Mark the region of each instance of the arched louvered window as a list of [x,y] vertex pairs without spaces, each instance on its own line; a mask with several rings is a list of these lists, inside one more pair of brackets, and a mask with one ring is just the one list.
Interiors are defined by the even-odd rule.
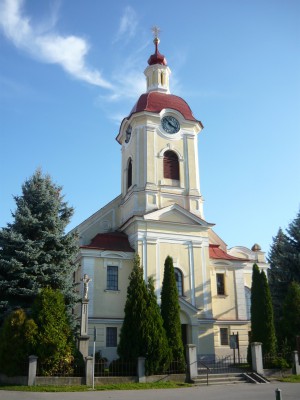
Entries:
[[180,269],[176,268],[174,268],[176,284],[177,286],[178,294],[179,296],[183,296],[183,282],[182,273]]
[[164,153],[163,163],[164,165],[164,178],[169,179],[175,180],[179,180],[179,162],[177,154],[174,152],[169,150]]
[[129,159],[127,171],[127,189],[129,189],[132,185],[132,161],[133,160]]

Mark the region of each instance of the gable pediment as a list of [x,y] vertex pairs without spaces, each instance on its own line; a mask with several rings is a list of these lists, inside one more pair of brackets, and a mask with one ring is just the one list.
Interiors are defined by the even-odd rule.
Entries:
[[145,220],[150,220],[163,222],[167,222],[181,224],[193,225],[206,227],[210,227],[213,225],[198,217],[187,210],[184,209],[176,204],[172,205],[144,215]]

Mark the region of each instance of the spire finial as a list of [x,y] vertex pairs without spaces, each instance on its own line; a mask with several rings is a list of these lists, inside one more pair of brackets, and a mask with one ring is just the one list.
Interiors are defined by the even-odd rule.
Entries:
[[160,43],[159,34],[161,31],[160,27],[154,26],[151,29],[154,36],[154,38],[153,42],[155,46],[155,53],[149,57],[148,64],[151,65],[159,64],[163,65],[167,65],[167,62],[165,58],[161,53],[160,55],[158,48],[158,44]]
[[158,44],[160,43],[159,34],[161,31],[161,29],[159,27],[155,26],[152,27],[152,32],[154,36],[154,38],[153,43],[155,44],[156,52],[157,54],[158,50]]
[[154,36],[155,39],[158,39],[159,34],[161,31],[161,29],[159,27],[155,26],[152,27],[152,32]]

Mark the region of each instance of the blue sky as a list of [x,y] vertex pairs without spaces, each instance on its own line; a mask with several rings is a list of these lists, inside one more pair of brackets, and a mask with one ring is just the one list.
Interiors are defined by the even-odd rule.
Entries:
[[188,102],[196,118],[201,120],[205,128],[199,136],[200,184],[204,200],[205,220],[216,224],[215,230],[229,246],[242,245],[250,247],[256,242],[267,252],[280,225],[284,230],[295,217],[300,205],[300,51],[300,2],[296,0],[233,0],[140,1],[54,0],[0,0],[0,228],[12,221],[11,213],[16,207],[12,196],[21,194],[21,185],[39,166],[64,188],[65,199],[76,209],[69,228],[73,228],[120,193],[121,148],[115,140],[120,122],[130,111],[139,95],[145,91],[144,69],[153,50],[151,27],[156,24],[162,29],[160,50],[166,57],[171,71],[171,91]]

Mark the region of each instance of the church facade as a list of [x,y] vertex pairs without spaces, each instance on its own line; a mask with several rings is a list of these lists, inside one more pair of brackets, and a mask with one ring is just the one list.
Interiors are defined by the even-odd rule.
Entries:
[[155,53],[150,56],[145,73],[148,91],[141,95],[127,117],[122,120],[117,138],[122,150],[121,194],[86,220],[76,227],[80,238],[80,267],[76,275],[77,282],[85,273],[92,279],[89,289],[89,330],[91,337],[95,326],[97,331],[96,350],[101,350],[102,356],[111,360],[117,357],[117,345],[123,319],[129,275],[132,269],[134,254],[139,253],[144,272],[144,280],[153,277],[159,303],[163,276],[165,259],[169,255],[173,258],[179,299],[183,342],[197,345],[198,355],[203,357],[232,354],[230,347],[230,335],[239,333],[240,354],[246,353],[250,328],[250,293],[253,262],[257,263],[261,269],[267,270],[268,266],[263,253],[257,244],[251,250],[245,247],[227,248],[225,242],[213,231],[213,225],[204,219],[198,164],[198,135],[203,128],[202,122],[194,117],[188,104],[181,98],[170,93],[169,86],[170,71],[165,58],[158,50],[159,39],[155,37]]

